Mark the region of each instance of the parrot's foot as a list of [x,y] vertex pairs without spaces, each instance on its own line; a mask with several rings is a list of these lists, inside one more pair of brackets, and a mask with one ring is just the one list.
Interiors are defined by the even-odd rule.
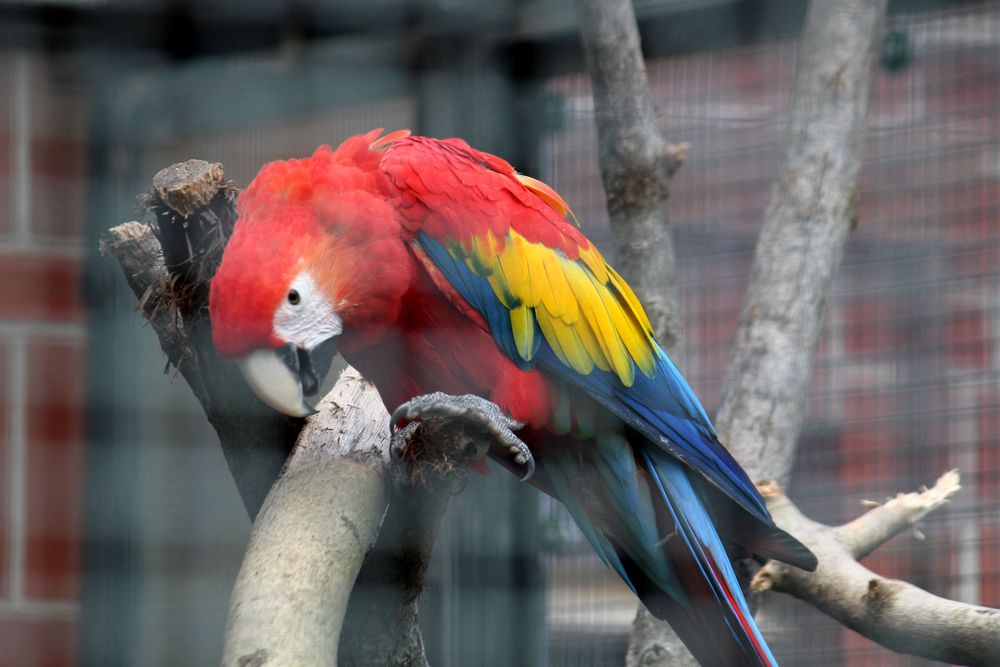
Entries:
[[401,452],[413,431],[414,423],[409,424],[397,432],[394,425],[400,422],[430,417],[457,422],[461,425],[466,453],[471,457],[483,458],[492,450],[499,455],[512,461],[517,467],[526,469],[521,481],[530,480],[535,470],[534,459],[528,447],[513,431],[522,427],[522,423],[503,413],[497,405],[482,397],[470,394],[458,396],[436,392],[429,394],[417,396],[399,406],[390,417],[394,435],[390,450],[395,454]]

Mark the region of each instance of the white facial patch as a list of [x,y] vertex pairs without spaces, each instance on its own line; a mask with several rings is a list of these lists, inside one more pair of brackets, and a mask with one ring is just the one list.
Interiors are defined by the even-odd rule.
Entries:
[[341,334],[343,330],[342,322],[329,298],[317,285],[308,271],[304,270],[293,280],[281,305],[276,311],[273,324],[273,330],[280,338],[301,348],[311,350],[327,339]]

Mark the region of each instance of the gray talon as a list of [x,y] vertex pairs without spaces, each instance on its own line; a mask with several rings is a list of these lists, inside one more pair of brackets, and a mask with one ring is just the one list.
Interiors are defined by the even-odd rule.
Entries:
[[[420,417],[435,416],[460,419],[470,425],[483,430],[490,440],[482,447],[482,456],[486,455],[492,442],[501,450],[506,450],[516,464],[527,468],[522,481],[530,480],[535,470],[535,463],[529,447],[512,432],[521,428],[523,424],[503,413],[497,405],[486,399],[476,395],[453,396],[439,392],[429,394],[417,396],[402,404],[393,411],[391,421],[394,437],[390,451],[400,451],[405,445],[406,439],[397,447],[395,426],[398,422],[415,420]],[[408,435],[414,424],[410,423],[398,433]],[[476,438],[470,437],[470,444],[478,450]]]

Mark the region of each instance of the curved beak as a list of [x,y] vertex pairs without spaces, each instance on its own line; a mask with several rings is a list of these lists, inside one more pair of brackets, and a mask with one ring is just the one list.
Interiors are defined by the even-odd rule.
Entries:
[[295,417],[305,417],[316,413],[315,408],[305,401],[305,396],[316,395],[336,353],[335,338],[331,338],[312,350],[307,350],[288,344],[280,348],[256,350],[238,362],[241,373],[254,393],[265,403],[281,413]]

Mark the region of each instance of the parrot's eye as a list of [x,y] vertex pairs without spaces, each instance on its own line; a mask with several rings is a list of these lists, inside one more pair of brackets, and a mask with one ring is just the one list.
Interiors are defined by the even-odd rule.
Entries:
[[297,305],[300,303],[301,299],[300,295],[298,291],[293,289],[288,292],[287,298],[288,302],[292,305]]

